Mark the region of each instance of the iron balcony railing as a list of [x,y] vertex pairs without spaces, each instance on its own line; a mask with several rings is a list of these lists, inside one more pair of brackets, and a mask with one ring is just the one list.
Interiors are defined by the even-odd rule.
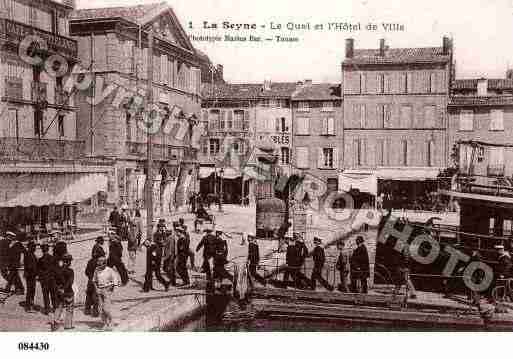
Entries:
[[58,159],[59,160],[73,160],[83,157],[85,141],[49,139],[27,138],[0,138],[0,158],[6,159],[23,160]]

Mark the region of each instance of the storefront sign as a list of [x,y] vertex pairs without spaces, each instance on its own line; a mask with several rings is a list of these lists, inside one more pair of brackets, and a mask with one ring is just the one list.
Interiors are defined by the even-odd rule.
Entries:
[[78,49],[77,42],[69,38],[57,35],[29,26],[13,21],[5,19],[0,19],[0,38],[4,38],[8,41],[11,41],[18,45],[22,40],[28,36],[38,36],[44,41],[45,41],[50,51],[64,56],[70,58],[78,58]]
[[271,135],[271,139],[273,143],[280,145],[290,145],[290,139],[289,135]]

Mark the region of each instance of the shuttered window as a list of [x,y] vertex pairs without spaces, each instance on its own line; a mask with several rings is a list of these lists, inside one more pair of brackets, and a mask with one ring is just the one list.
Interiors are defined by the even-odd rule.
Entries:
[[489,130],[492,131],[504,131],[503,113],[503,109],[495,109],[490,111],[490,126]]
[[401,117],[400,122],[401,120],[400,127],[403,128],[411,128],[413,123],[413,113],[412,106],[410,105],[403,105],[401,108]]
[[459,125],[459,130],[462,131],[473,131],[474,127],[474,112],[471,110],[463,110],[460,112]]
[[333,117],[323,118],[323,135],[325,135],[332,136],[336,134],[335,129],[335,120]]
[[421,127],[428,128],[432,128],[436,127],[436,106],[432,105],[429,105],[424,107],[424,125]]
[[309,168],[309,148],[307,147],[296,147],[296,157],[297,161],[296,166],[299,168]]
[[309,135],[310,129],[309,122],[309,118],[298,118],[297,121],[297,134],[300,135]]

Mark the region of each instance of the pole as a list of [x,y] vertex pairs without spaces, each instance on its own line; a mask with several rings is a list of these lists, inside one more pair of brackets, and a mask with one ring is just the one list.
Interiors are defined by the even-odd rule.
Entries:
[[224,192],[223,186],[224,168],[224,166],[223,166],[220,171],[220,187],[219,206],[219,212],[223,212],[223,197],[224,195],[223,190]]
[[[152,154],[153,136],[150,130],[147,134],[147,178],[146,185],[147,231],[147,240],[151,240],[153,233],[153,180],[153,156]],[[150,29],[148,36],[148,74],[147,97],[147,105],[151,111],[153,100],[153,34]],[[149,119],[147,120],[153,120],[151,112],[148,113]]]

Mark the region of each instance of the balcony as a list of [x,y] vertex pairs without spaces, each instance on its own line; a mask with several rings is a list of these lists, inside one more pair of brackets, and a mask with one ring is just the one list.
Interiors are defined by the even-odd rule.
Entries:
[[4,159],[21,160],[72,160],[81,158],[83,156],[85,143],[83,141],[65,140],[42,139],[32,138],[0,138],[0,158]]
[[[179,162],[186,158],[187,160],[187,156],[184,156],[184,149],[173,146],[162,144],[153,144],[153,159],[163,161],[177,161]],[[147,158],[147,144],[142,142],[126,142],[126,150],[127,155],[134,156],[144,160]],[[187,148],[185,152],[189,151]]]

